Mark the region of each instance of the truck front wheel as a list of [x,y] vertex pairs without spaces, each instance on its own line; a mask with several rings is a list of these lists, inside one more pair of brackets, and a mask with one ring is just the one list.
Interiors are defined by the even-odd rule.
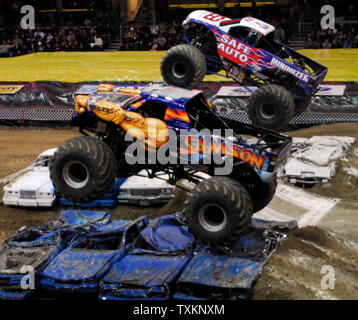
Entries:
[[181,44],[169,49],[164,56],[161,62],[161,73],[165,82],[172,85],[187,88],[191,88],[195,87],[201,83],[207,71],[207,67],[205,58],[201,51],[193,46],[185,44]]
[[115,181],[117,170],[117,164],[115,156],[109,147],[103,142],[96,138],[88,136],[80,136],[68,140],[59,147],[50,163],[50,175],[54,186],[57,192],[72,202],[83,203],[90,202],[99,199],[104,196],[113,185]]

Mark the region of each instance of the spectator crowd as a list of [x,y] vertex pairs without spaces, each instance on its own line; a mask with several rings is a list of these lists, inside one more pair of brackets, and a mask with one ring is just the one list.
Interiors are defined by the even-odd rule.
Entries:
[[[148,23],[135,23],[128,27],[121,40],[119,50],[135,51],[140,50],[166,50],[171,47],[178,44],[183,43],[182,22],[188,13],[189,12],[184,12],[180,15],[177,10],[174,14],[169,12],[167,18],[167,22],[151,25]],[[265,21],[275,26],[280,37],[285,42],[287,42],[291,32],[290,26],[287,21],[289,20],[279,12],[275,12],[271,10],[263,10],[260,8],[254,11],[250,10],[245,12],[240,12],[235,8],[231,8],[222,14],[232,18],[236,18],[240,16],[252,16]]]
[[316,49],[347,48],[358,48],[358,24],[342,24],[338,25],[335,29],[331,29],[323,30],[318,24],[314,24],[312,31],[308,34],[304,49]]
[[[111,21],[111,8],[108,6],[100,6],[93,1],[93,6],[90,6],[89,11],[85,13],[67,13],[59,16],[56,12],[43,13],[36,15],[35,30],[25,30],[20,27],[20,23],[21,16],[14,16],[12,20],[17,20],[18,23],[11,25],[4,23],[0,20],[0,56],[5,57],[11,57],[29,53],[42,52],[71,51],[80,51],[103,50],[108,47],[114,35],[114,30]],[[20,8],[16,8],[16,12],[20,12]]]
[[178,22],[173,22],[169,24],[168,23],[152,24],[154,25],[139,24],[135,24],[128,28],[121,40],[119,50],[133,51],[142,50],[149,50],[153,51],[160,50],[166,50],[175,45],[183,42],[183,37],[181,24]]
[[[160,23],[153,23],[149,11],[144,4],[137,20],[129,24],[127,28],[115,29],[112,19],[112,9],[109,1],[103,2],[107,5],[101,5],[93,1],[89,11],[84,14],[72,14],[60,15],[56,13],[45,13],[41,15],[40,23],[36,23],[36,30],[22,30],[18,24],[14,26],[7,26],[2,23],[3,18],[0,13],[0,57],[12,57],[24,54],[39,52],[74,51],[84,51],[105,50],[115,38],[120,39],[117,43],[119,51],[158,50],[166,50],[175,45],[183,42],[182,28],[181,23],[188,12],[169,11],[159,17]],[[317,48],[358,48],[358,24],[348,24],[340,25],[334,30],[322,30],[318,18],[313,23],[313,28],[307,36],[305,47],[310,49]],[[279,37],[286,44],[291,37],[293,24],[292,15],[289,10],[279,6],[262,7],[244,9],[238,7],[232,8],[224,8],[221,14],[232,18],[248,16],[252,16],[269,23],[275,26]],[[19,8],[15,8],[17,12],[19,12]]]
[[[312,29],[307,36],[305,46],[306,49],[314,49],[349,48],[358,48],[358,4],[356,0],[341,0],[338,6],[334,0],[330,2],[335,10],[335,29],[322,29],[321,24],[321,20],[317,18],[314,19],[312,25]],[[314,10],[314,17],[324,17],[320,13],[320,9],[319,7]],[[341,23],[343,19],[346,23]]]
[[[181,23],[188,12],[170,11],[160,17],[161,23],[156,24],[152,23],[149,11],[145,5],[140,12],[138,21],[131,24],[125,29],[115,32],[111,18],[111,7],[94,6],[87,15],[80,18],[75,14],[60,17],[55,14],[42,14],[40,26],[34,30],[22,30],[19,26],[13,27],[3,27],[0,31],[0,56],[10,57],[37,52],[78,51],[105,50],[116,35],[120,34],[118,46],[119,51],[156,50],[166,50],[172,46],[183,42],[182,28]],[[241,12],[237,9],[232,9],[228,12],[221,12],[233,18],[238,16],[251,15],[271,23],[276,27],[281,39],[287,41],[290,35],[290,28],[286,18],[279,13],[275,15],[272,11],[259,9],[254,12]]]
[[111,37],[111,27],[107,25],[100,28],[88,27],[84,26],[80,27],[60,28],[53,27],[41,28],[27,31],[16,29],[10,38],[3,35],[1,37],[2,41],[0,47],[0,56],[5,56],[9,57],[38,52],[74,51],[80,51],[103,50],[107,47]]

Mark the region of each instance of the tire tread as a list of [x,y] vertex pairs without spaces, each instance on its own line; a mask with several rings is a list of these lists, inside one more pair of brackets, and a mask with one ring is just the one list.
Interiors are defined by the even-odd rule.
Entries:
[[[99,199],[112,187],[115,181],[117,169],[116,157],[114,155],[111,149],[103,142],[96,138],[88,136],[80,136],[71,139],[62,144],[55,153],[53,158],[50,162],[50,176],[56,190],[72,202],[82,203],[89,202]],[[95,179],[90,180],[82,190],[74,190],[65,183],[62,177],[63,162],[67,159],[71,159],[71,157],[79,157],[86,160],[89,164],[91,166],[96,169]]]
[[163,79],[166,83],[175,85],[179,85],[178,83],[174,83],[166,73],[166,65],[171,58],[176,56],[181,57],[185,57],[189,59],[192,64],[194,68],[194,73],[192,76],[191,80],[187,83],[183,85],[184,87],[191,88],[198,86],[202,81],[206,73],[207,69],[206,61],[204,56],[201,51],[193,46],[186,44],[182,44],[175,46],[170,49],[164,54],[160,67]]
[[[213,177],[211,178],[199,183],[192,191],[190,197],[187,197],[187,203],[185,204],[184,213],[185,220],[191,233],[202,241],[210,243],[220,243],[229,244],[240,238],[246,230],[251,220],[253,212],[253,206],[251,198],[245,187],[235,180],[227,177]],[[216,237],[209,239],[201,234],[200,229],[195,223],[195,216],[198,212],[194,212],[195,203],[203,196],[203,191],[208,191],[209,195],[213,192],[218,195],[224,195],[224,189],[227,189],[227,194],[225,198],[230,204],[232,211],[235,209],[235,222],[230,229],[230,233],[219,239]],[[215,187],[219,190],[217,192]]]
[[[278,130],[284,129],[291,121],[295,114],[295,105],[294,100],[288,90],[281,86],[273,84],[263,86],[256,90],[250,97],[248,101],[248,115],[252,123],[264,127],[271,129]],[[268,97],[275,104],[278,109],[278,115],[275,119],[270,122],[263,122],[259,116],[257,111],[257,107],[264,101],[268,101]]]

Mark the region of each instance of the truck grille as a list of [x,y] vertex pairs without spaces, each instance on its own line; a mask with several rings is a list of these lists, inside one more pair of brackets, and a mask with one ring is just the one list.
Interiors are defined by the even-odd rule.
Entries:
[[23,199],[36,199],[36,191],[27,191],[21,190],[20,193],[20,198]]

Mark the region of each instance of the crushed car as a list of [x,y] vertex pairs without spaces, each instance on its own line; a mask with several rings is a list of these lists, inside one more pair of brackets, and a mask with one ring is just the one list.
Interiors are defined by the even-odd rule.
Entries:
[[71,207],[76,206],[84,209],[95,208],[105,208],[114,207],[119,203],[146,206],[166,203],[173,199],[175,194],[175,187],[167,183],[165,177],[161,179],[149,179],[146,171],[142,171],[136,176],[125,178],[116,178],[114,184],[102,198],[86,203],[75,203],[58,194],[53,186],[50,176],[48,164],[57,148],[52,148],[45,151],[38,156],[32,165],[16,178],[4,187],[3,204],[9,206],[32,207],[53,207],[57,202],[64,207]]
[[161,179],[155,178],[149,179],[146,171],[144,169],[136,175],[129,177],[125,181],[121,186],[117,197],[118,203],[125,204],[137,205],[142,206],[146,206],[158,204],[163,204],[167,203],[173,199],[175,194],[175,187],[166,182],[170,178],[166,175],[161,176]]
[[172,298],[182,300],[244,300],[251,299],[254,285],[261,273],[266,262],[273,252],[280,246],[281,242],[287,238],[288,233],[297,228],[297,221],[291,221],[283,223],[271,222],[256,219],[252,219],[249,227],[243,237],[235,242],[228,246],[206,246],[198,247],[194,255],[181,274],[176,283],[176,292]]
[[190,260],[193,255],[196,244],[194,237],[187,230],[183,222],[183,216],[180,212],[175,215],[164,216],[154,220],[145,228],[140,233],[129,253],[120,261],[114,264],[106,275],[101,283],[100,294],[99,298],[103,300],[128,300],[135,299],[164,300],[171,299],[175,291],[175,283],[180,274]]
[[[111,220],[111,215],[107,212],[94,212],[69,210],[62,212],[57,220],[48,222],[40,226],[20,230],[6,241],[0,249],[0,299],[9,300],[31,298],[35,299],[96,298],[103,300],[154,300],[189,299],[234,300],[251,298],[252,290],[265,264],[269,258],[291,231],[297,228],[297,221],[277,222],[252,219],[249,227],[241,238],[229,245],[212,244],[208,245],[196,240],[185,225],[183,213],[179,212],[149,221],[145,216],[134,220]],[[23,266],[31,266],[34,270],[34,288],[24,288],[24,275],[29,269],[22,270]],[[31,285],[28,277],[26,284]]]
[[161,61],[161,71],[164,81],[169,84],[182,87],[192,88],[198,86],[206,74],[216,74],[220,75],[219,71],[225,71],[227,77],[232,79],[241,85],[251,85],[259,87],[251,96],[248,101],[247,110],[250,120],[257,125],[277,130],[285,128],[294,116],[303,113],[309,104],[313,95],[317,92],[328,71],[326,67],[294,50],[289,47],[282,42],[275,31],[275,27],[263,21],[250,17],[239,19],[232,19],[204,10],[198,10],[191,13],[183,22],[186,44],[177,45],[168,50]]
[[79,237],[72,242],[59,254],[41,271],[41,287],[43,290],[50,291],[57,293],[88,294],[97,294],[99,289],[99,283],[114,263],[118,262],[124,257],[139,233],[148,223],[147,218],[141,217],[133,221],[118,220],[96,229],[90,234],[83,235],[83,237]]
[[315,185],[327,183],[335,177],[338,170],[338,166],[337,161],[344,158],[349,151],[357,139],[350,137],[326,136],[314,136],[310,138],[294,138],[291,153],[286,164],[279,169],[278,176],[288,182],[297,186],[305,188],[313,188]]
[[24,300],[35,294],[39,290],[40,276],[42,271],[66,248],[68,244],[78,236],[92,232],[98,228],[103,227],[111,221],[111,217],[109,213],[105,212],[95,212],[69,210],[61,212],[57,220],[48,222],[42,225],[29,228],[22,228],[13,236],[7,239],[0,247],[0,299],[9,300]]
[[41,153],[31,166],[22,174],[4,187],[3,204],[10,206],[33,207],[51,207],[55,204],[56,196],[49,174],[49,162],[53,155],[56,149],[52,148]]

